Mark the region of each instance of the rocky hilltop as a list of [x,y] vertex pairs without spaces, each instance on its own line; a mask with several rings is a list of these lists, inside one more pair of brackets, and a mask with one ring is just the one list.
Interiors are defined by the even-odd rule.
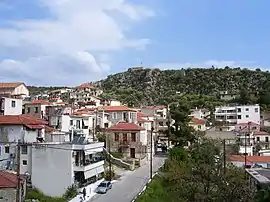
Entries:
[[270,72],[264,72],[259,69],[255,71],[246,69],[225,67],[224,69],[211,67],[213,68],[192,68],[176,70],[166,70],[143,68],[131,68],[124,72],[108,76],[106,79],[99,82],[104,91],[103,98],[115,98],[131,105],[144,104],[165,104],[173,100],[175,96],[186,94],[197,94],[215,96],[221,91],[228,91],[231,93],[235,93],[246,97],[246,102],[257,102],[270,93]]

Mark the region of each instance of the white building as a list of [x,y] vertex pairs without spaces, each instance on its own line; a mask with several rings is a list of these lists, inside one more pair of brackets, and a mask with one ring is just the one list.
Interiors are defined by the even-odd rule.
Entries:
[[51,196],[62,196],[66,192],[67,188],[75,184],[82,184],[88,181],[92,181],[93,182],[100,178],[104,170],[104,159],[102,154],[103,150],[104,143],[78,143],[68,143],[64,144],[58,143],[51,143],[37,144],[32,146],[31,156],[32,162],[31,161],[32,168],[31,172],[32,184],[46,195]]
[[[47,128],[49,128],[44,125],[48,123],[31,116],[21,115],[6,115],[4,116],[0,116],[0,157],[3,161],[0,162],[0,167],[3,168],[14,169],[15,160],[17,144],[19,140],[22,142],[27,143],[40,142],[44,141],[45,133]],[[28,164],[22,159],[21,165]],[[22,173],[24,170],[22,167]]]
[[246,105],[244,106],[230,106],[216,107],[215,112],[215,114],[216,128],[221,131],[231,131],[235,129],[235,125],[241,123],[245,123],[252,122],[256,124],[260,124],[260,106],[258,105]]
[[209,110],[205,109],[199,109],[195,108],[197,109],[192,109],[190,114],[189,117],[193,117],[199,119],[205,119],[210,116],[211,112]]
[[23,109],[23,114],[32,115],[42,119],[45,118],[46,111],[46,107],[52,105],[52,103],[42,100],[36,100],[34,101],[29,103],[25,103]]
[[20,82],[17,82],[13,83],[0,83],[0,95],[6,97],[13,96],[22,97],[22,98],[30,96],[29,95],[29,91],[24,83]]
[[18,115],[22,114],[22,99],[11,98],[3,97],[1,98],[0,99],[0,115]]

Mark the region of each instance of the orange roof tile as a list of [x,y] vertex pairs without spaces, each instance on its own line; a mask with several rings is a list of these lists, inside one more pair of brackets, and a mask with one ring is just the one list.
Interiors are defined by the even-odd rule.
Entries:
[[25,115],[4,115],[0,116],[0,125],[33,125],[46,125],[48,122],[39,118],[35,117],[36,116],[27,115],[23,114]]
[[114,112],[119,111],[131,111],[138,112],[134,109],[130,108],[126,106],[108,106],[104,108],[104,111],[109,111],[113,112],[116,111]]
[[0,188],[16,188],[17,184],[17,175],[13,173],[7,171],[1,170],[0,173]]
[[239,123],[235,125],[248,126],[249,124],[250,123],[250,125],[260,125],[258,124],[253,122],[242,122],[244,123]]
[[1,88],[4,89],[8,89],[6,88],[12,89],[17,87],[23,84],[24,86],[24,83],[22,82],[15,82],[13,83],[0,83],[0,90]]
[[47,126],[45,126],[45,132],[49,132],[48,133],[55,131],[55,129],[51,127]]
[[49,105],[53,104],[49,102],[44,100],[35,100],[30,103],[26,103],[28,104],[32,104],[35,105],[33,104],[37,105],[35,104],[45,105]]
[[140,122],[151,122],[153,121],[149,120],[149,115],[145,114],[141,112],[138,112],[137,115],[137,121]]
[[[251,163],[262,162],[270,162],[270,156],[247,156],[247,161]],[[230,161],[245,162],[245,156],[243,155],[230,155],[229,158]]]
[[78,89],[87,88],[93,88],[95,87],[91,84],[93,83],[85,83],[83,84],[82,84],[78,86],[74,87]]
[[206,120],[202,119],[195,118],[193,117],[190,122],[194,123],[195,124],[205,124],[206,122]]
[[258,131],[254,132],[254,135],[269,135],[269,133],[264,131]]
[[115,125],[109,128],[108,127],[108,131],[138,131],[145,130],[144,128],[140,127],[140,126],[133,123],[121,122],[120,122]]

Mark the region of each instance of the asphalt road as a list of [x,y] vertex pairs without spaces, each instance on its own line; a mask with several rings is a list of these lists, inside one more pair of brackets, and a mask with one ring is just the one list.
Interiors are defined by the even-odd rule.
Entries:
[[[150,174],[148,173],[150,172],[149,163],[147,163],[147,164],[139,168],[134,171],[126,173],[124,177],[120,180],[114,183],[112,189],[110,190],[105,194],[98,194],[93,197],[90,201],[93,202],[131,202],[136,195],[141,191],[149,179]],[[154,157],[153,160],[153,173],[157,171],[159,167],[163,165],[165,158],[166,157]]]

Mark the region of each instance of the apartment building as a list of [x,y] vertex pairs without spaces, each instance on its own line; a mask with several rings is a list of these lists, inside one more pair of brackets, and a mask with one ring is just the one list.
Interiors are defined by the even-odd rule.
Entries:
[[0,97],[0,115],[18,115],[22,114],[22,108],[23,106],[22,101],[23,103],[22,99],[10,98],[6,97],[2,97],[1,99]]
[[75,137],[70,143],[48,143],[34,144],[28,147],[30,152],[26,154],[31,160],[31,167],[28,171],[31,176],[32,185],[42,191],[45,195],[52,196],[61,196],[65,193],[67,188],[73,185],[77,185],[81,186],[88,182],[92,183],[102,178],[102,174],[104,173],[104,161],[103,152],[104,142],[93,142],[89,143],[84,137]]
[[220,131],[232,131],[235,129],[235,125],[241,123],[245,123],[252,122],[256,124],[260,124],[260,106],[258,105],[246,105],[244,106],[228,106],[216,107],[215,110],[215,121],[216,129]]

